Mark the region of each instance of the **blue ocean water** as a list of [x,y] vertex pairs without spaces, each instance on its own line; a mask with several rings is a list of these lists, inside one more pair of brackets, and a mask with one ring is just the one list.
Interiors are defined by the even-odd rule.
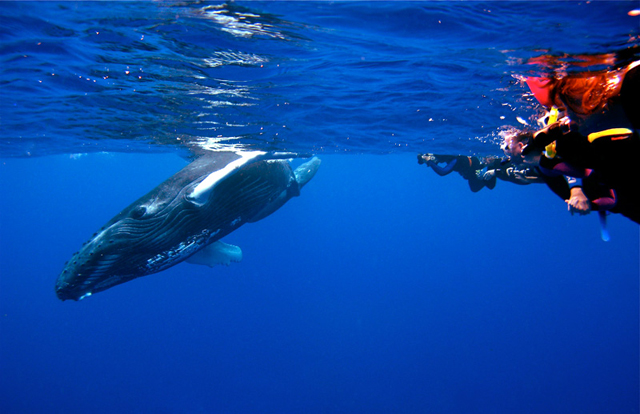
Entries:
[[[543,185],[518,186],[503,182],[474,194],[457,174],[441,177],[416,162],[416,152],[499,155],[497,130],[535,119],[540,109],[516,77],[545,70],[526,61],[542,54],[558,55],[574,71],[576,54],[618,52],[639,47],[638,17],[627,16],[638,2],[1,2],[0,7],[0,384],[1,413],[246,413],[323,412],[410,413],[622,413],[639,411],[639,227],[622,216],[609,215],[610,242],[600,241],[597,216],[571,217],[564,204]],[[319,154],[323,166],[299,196],[265,220],[246,225],[223,239],[244,249],[243,262],[213,269],[186,264],[120,285],[79,302],[57,300],[54,281],[73,252],[117,212],[183,167],[191,150],[241,147]]]

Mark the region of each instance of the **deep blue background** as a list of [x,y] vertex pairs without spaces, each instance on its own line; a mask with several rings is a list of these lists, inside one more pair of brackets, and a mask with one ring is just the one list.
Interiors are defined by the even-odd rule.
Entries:
[[0,329],[0,403],[3,412],[155,412],[529,412],[638,412],[638,226],[619,216],[610,216],[611,242],[601,242],[596,217],[569,217],[564,204],[541,185],[522,187],[500,182],[494,190],[472,194],[457,174],[441,178],[416,162],[413,154],[382,156],[325,156],[320,171],[298,197],[265,220],[244,227],[224,239],[244,248],[244,262],[214,269],[186,264],[116,287],[79,302],[59,302],[52,286],[66,259],[112,215],[186,164],[176,155],[97,154],[71,159],[68,155],[1,161]]

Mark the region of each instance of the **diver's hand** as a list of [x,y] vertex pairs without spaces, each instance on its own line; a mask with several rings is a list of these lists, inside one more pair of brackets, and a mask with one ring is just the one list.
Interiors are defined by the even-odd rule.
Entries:
[[580,187],[575,187],[571,189],[571,195],[569,200],[565,200],[568,206],[568,211],[572,214],[577,213],[581,215],[589,214],[591,210],[589,200],[584,194]]
[[549,125],[542,129],[534,133],[533,140],[537,146],[543,148],[560,138],[564,135],[571,132],[572,125],[570,119],[565,117],[558,121]]

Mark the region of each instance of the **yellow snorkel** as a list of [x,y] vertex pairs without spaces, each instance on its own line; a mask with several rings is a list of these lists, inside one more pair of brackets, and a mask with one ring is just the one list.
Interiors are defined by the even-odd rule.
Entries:
[[[559,113],[557,106],[553,106],[549,112],[546,126],[548,126],[556,122],[557,122]],[[556,142],[554,141],[545,147],[545,151],[544,153],[547,158],[552,159],[556,156],[557,152],[556,151]]]
[[546,126],[548,126],[556,122],[557,122],[559,113],[558,108],[555,106],[553,106],[550,110],[548,114],[548,118],[547,121]]

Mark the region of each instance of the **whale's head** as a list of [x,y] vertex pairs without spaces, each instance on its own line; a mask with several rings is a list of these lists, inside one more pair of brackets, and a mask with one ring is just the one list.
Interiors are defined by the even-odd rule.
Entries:
[[78,300],[117,284],[125,282],[136,277],[134,259],[122,253],[128,250],[127,239],[118,229],[126,223],[113,223],[109,228],[103,229],[97,233],[76,252],[66,264],[56,282],[55,290],[59,299],[64,300],[70,299]]
[[62,300],[72,299],[79,300],[98,292],[141,276],[151,274],[171,266],[183,260],[207,242],[211,235],[203,228],[188,227],[189,222],[198,218],[198,208],[189,203],[179,203],[180,194],[175,199],[162,203],[136,203],[123,211],[90,238],[68,261],[58,278],[55,287],[58,298]]

